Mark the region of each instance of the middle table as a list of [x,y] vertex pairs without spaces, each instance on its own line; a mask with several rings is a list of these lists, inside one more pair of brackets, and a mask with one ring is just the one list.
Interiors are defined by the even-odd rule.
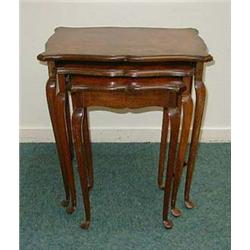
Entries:
[[[170,63],[153,64],[151,63],[113,63],[58,63],[57,71],[59,86],[66,86],[66,92],[72,93],[73,109],[78,111],[73,121],[78,119],[77,116],[82,117],[82,124],[78,126],[76,121],[76,127],[82,126],[82,139],[77,143],[77,139],[80,135],[75,135],[75,142],[79,150],[80,144],[85,149],[81,151],[82,155],[76,150],[80,167],[79,170],[82,180],[82,189],[86,214],[88,219],[82,225],[83,229],[89,227],[90,213],[90,206],[86,184],[90,190],[93,186],[93,170],[92,157],[89,132],[87,107],[92,106],[102,106],[116,108],[137,108],[153,106],[158,106],[163,107],[163,116],[159,166],[158,171],[158,184],[161,189],[165,189],[164,207],[163,212],[164,224],[166,228],[172,228],[172,222],[167,219],[168,209],[168,202],[172,191],[171,202],[172,214],[175,216],[180,216],[182,212],[175,206],[176,198],[184,161],[192,115],[192,100],[190,94],[191,83],[194,70],[192,64]],[[177,158],[175,155],[176,146],[175,142],[170,143],[168,165],[174,173],[173,189],[172,186],[172,175],[164,188],[163,181],[165,156],[166,152],[168,132],[169,126],[175,135],[177,143],[179,126],[173,108],[180,107],[181,103],[176,103],[178,98],[172,94],[182,94],[183,116],[181,138]],[[57,96],[57,120],[60,128],[65,125],[66,116],[62,116],[64,110],[66,99],[63,90]],[[64,137],[64,129],[60,129],[59,136]],[[85,161],[86,167],[86,173],[83,171],[84,167],[83,161]],[[166,176],[169,175],[169,169]],[[74,210],[67,210],[71,212]]]

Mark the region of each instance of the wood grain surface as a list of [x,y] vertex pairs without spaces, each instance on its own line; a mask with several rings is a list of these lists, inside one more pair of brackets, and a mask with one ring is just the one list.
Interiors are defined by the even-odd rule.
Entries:
[[198,30],[191,28],[178,29],[172,28],[150,28],[128,27],[95,27],[81,28],[57,27],[53,35],[49,39],[46,44],[46,51],[38,55],[38,59],[42,61],[51,60],[70,60],[93,61],[129,61],[134,62],[138,61],[145,62],[159,62],[172,60],[197,61],[209,61],[213,59],[208,53],[207,46],[198,34]]

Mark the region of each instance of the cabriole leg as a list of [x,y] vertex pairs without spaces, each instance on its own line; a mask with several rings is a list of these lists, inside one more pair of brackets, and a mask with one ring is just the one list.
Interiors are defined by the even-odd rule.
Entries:
[[173,109],[169,109],[168,113],[170,122],[170,141],[168,159],[166,175],[165,184],[164,195],[163,216],[163,222],[164,226],[168,229],[172,228],[173,224],[171,220],[168,219],[168,215],[170,202],[170,196],[172,188],[172,182],[175,164],[176,161],[175,158],[178,139],[180,120],[180,112],[179,108],[175,108]]
[[63,153],[64,157],[64,162],[67,175],[68,179],[68,183],[70,190],[71,206],[67,208],[67,212],[72,214],[75,210],[76,206],[76,193],[74,179],[73,170],[70,151],[68,138],[67,133],[66,109],[66,105],[65,101],[66,101],[65,93],[60,92],[56,97],[57,101],[56,102],[56,114],[58,130],[58,136],[60,137],[60,141],[61,149]]
[[164,189],[163,178],[164,170],[165,158],[167,145],[168,129],[169,124],[168,117],[168,112],[166,108],[164,108],[163,111],[162,131],[161,134],[160,153],[159,159],[158,176],[158,185],[160,189]]
[[71,119],[70,108],[69,97],[69,93],[66,92],[66,114],[67,128],[67,132],[69,144],[71,159],[72,161],[74,157],[73,137],[72,139]]
[[83,131],[84,143],[86,150],[86,158],[88,174],[88,183],[89,189],[92,189],[93,187],[94,182],[93,171],[92,151],[91,144],[89,127],[88,116],[88,112],[86,106],[84,109],[83,127]]
[[70,199],[70,193],[68,183],[66,168],[64,161],[64,155],[62,151],[61,146],[60,138],[58,130],[56,115],[55,111],[56,107],[56,80],[50,77],[46,85],[46,92],[48,107],[52,125],[56,144],[59,159],[60,163],[61,172],[62,174],[64,187],[65,195],[65,199],[61,203],[63,207],[67,207],[69,203]]
[[181,215],[181,211],[177,208],[176,207],[176,202],[178,190],[182,174],[183,167],[184,165],[185,155],[187,147],[188,141],[191,122],[192,118],[193,104],[192,99],[190,95],[189,95],[182,97],[183,116],[182,120],[183,118],[181,133],[180,141],[177,156],[177,160],[174,175],[174,179],[172,197],[171,202],[172,214],[176,217],[180,216]]
[[[84,141],[83,145],[84,149],[83,151],[86,152],[86,158],[85,156],[86,161],[88,176],[88,183],[89,189],[90,191],[93,187],[94,182],[93,171],[93,167],[92,152],[89,127],[88,116],[88,112],[87,107],[84,107],[83,110],[84,110],[83,131]],[[78,98],[80,97],[76,95],[72,95],[72,99],[73,109],[74,110],[79,107],[83,107],[84,106],[81,98]]]
[[193,126],[192,136],[189,154],[189,157],[187,167],[187,171],[185,187],[185,195],[184,193],[185,204],[187,208],[193,208],[194,206],[193,202],[190,199],[190,192],[195,161],[196,156],[200,131],[203,112],[204,108],[206,93],[205,84],[201,81],[196,80],[195,83],[196,99],[195,108],[195,112]]
[[73,132],[75,147],[76,156],[78,164],[80,179],[82,192],[84,208],[85,210],[85,218],[84,222],[79,226],[84,229],[88,229],[88,228],[90,224],[90,202],[89,198],[88,179],[88,174],[86,162],[84,158],[86,157],[86,152],[83,152],[83,146],[84,142],[81,140],[84,140],[82,127],[84,122],[84,109],[82,108],[78,108],[74,110],[72,120],[72,124]]

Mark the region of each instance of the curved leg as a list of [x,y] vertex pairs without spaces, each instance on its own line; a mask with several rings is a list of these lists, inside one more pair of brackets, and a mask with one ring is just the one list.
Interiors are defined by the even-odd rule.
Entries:
[[190,191],[192,179],[194,168],[195,159],[197,151],[199,137],[204,106],[205,103],[206,91],[204,83],[201,81],[195,81],[196,99],[195,110],[195,114],[194,118],[192,136],[191,143],[188,161],[187,170],[184,199],[185,199],[185,204],[187,208],[193,208],[194,206],[193,202],[190,199]]
[[168,129],[169,124],[168,117],[168,112],[166,108],[164,108],[163,111],[163,116],[162,127],[161,136],[160,153],[159,159],[158,176],[158,185],[160,189],[164,189],[163,180],[164,168],[166,149],[167,145]]
[[174,177],[173,189],[171,202],[171,206],[172,210],[171,211],[174,216],[177,217],[181,215],[181,211],[177,208],[176,207],[176,200],[179,186],[183,168],[184,165],[185,155],[187,147],[190,128],[192,118],[193,104],[192,99],[190,95],[182,97],[183,111],[183,121],[182,125],[180,142],[178,152],[175,170]]
[[71,119],[70,109],[69,98],[69,93],[66,93],[66,101],[65,99],[66,107],[66,114],[67,128],[67,132],[69,144],[71,159],[72,161],[74,157],[73,137],[72,139]]
[[82,128],[84,117],[84,109],[82,108],[78,108],[73,112],[72,123],[73,133],[75,145],[76,156],[77,158],[79,171],[81,186],[83,198],[85,211],[85,221],[81,224],[81,228],[85,229],[89,229],[88,228],[90,224],[90,202],[89,197],[88,182],[88,178],[87,167],[85,163],[84,165],[84,157],[85,155],[82,149],[83,149],[82,144],[85,142],[82,142],[83,137],[83,133]]
[[61,149],[60,136],[58,135],[58,131],[56,119],[55,106],[56,98],[55,100],[56,94],[56,80],[52,78],[49,78],[46,85],[46,93],[48,106],[52,125],[58,153],[60,164],[61,171],[63,179],[64,188],[65,192],[65,199],[61,203],[63,207],[67,207],[69,203],[70,199],[70,195],[68,183],[67,175],[63,158],[63,153]]
[[76,193],[74,179],[73,171],[70,152],[68,139],[67,134],[67,127],[66,114],[65,97],[65,93],[59,93],[56,97],[57,101],[56,110],[57,123],[58,129],[58,135],[60,138],[62,151],[64,156],[64,162],[67,175],[68,179],[68,184],[70,189],[71,199],[71,206],[67,208],[67,212],[72,214],[75,210],[76,206]]
[[83,130],[84,144],[86,151],[86,158],[88,174],[88,179],[89,189],[92,189],[93,187],[94,182],[93,171],[92,153],[91,145],[89,128],[88,117],[87,109],[85,106],[84,111],[83,126]]
[[[94,180],[93,175],[93,169],[92,154],[91,145],[89,128],[88,119],[88,114],[87,109],[88,108],[84,107],[84,115],[83,128],[84,144],[83,142],[84,151],[86,151],[86,162],[88,174],[88,181],[89,189],[90,191],[93,187]],[[82,99],[78,96],[74,94],[72,94],[72,98],[73,110],[74,110],[79,107],[83,107]]]
[[169,109],[170,129],[170,134],[171,132],[170,139],[170,143],[169,150],[167,167],[165,185],[164,195],[163,216],[163,222],[164,226],[168,229],[172,228],[173,224],[171,220],[168,219],[169,206],[170,200],[171,189],[173,176],[175,163],[175,158],[178,139],[180,120],[180,112],[178,108],[174,108],[176,109]]

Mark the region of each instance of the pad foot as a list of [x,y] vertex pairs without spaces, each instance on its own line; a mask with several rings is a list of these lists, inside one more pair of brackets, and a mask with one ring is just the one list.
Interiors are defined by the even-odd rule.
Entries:
[[171,220],[165,220],[167,221],[163,221],[164,227],[167,229],[171,229],[173,226],[173,224]]

